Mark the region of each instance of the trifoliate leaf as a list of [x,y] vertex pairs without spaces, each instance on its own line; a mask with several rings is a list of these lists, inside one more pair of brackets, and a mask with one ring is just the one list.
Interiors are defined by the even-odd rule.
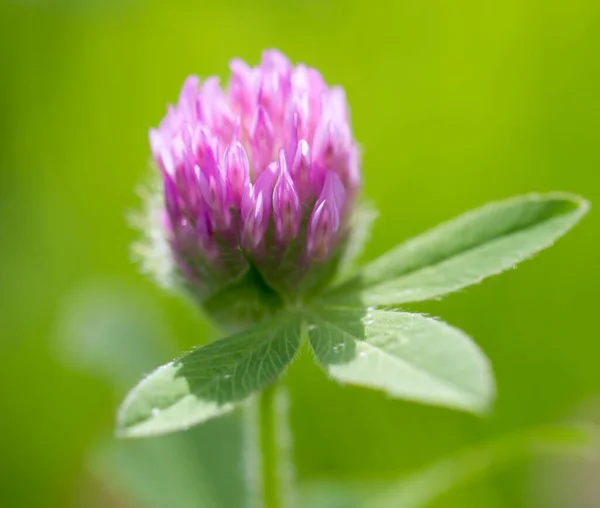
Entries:
[[359,308],[342,308],[325,307],[314,309],[308,316],[310,341],[318,361],[331,377],[341,382],[382,390],[391,396],[436,405],[440,405],[482,414],[489,408],[494,396],[494,382],[490,366],[484,354],[464,333],[439,321],[415,314]]
[[183,429],[228,412],[253,393],[261,389],[279,377],[293,358],[300,344],[301,332],[301,319],[298,314],[282,313],[275,318],[245,331],[211,343],[159,368],[144,379],[130,392],[119,412],[117,425],[118,435],[126,437],[136,437],[162,434]]
[[363,302],[368,305],[387,306],[430,299],[449,293],[479,282],[488,277],[504,271],[549,246],[578,222],[588,209],[588,203],[577,196],[553,193],[545,195],[533,194],[490,204],[465,214],[397,247],[365,266],[359,278],[333,290],[333,294],[343,295],[352,289],[361,289]]

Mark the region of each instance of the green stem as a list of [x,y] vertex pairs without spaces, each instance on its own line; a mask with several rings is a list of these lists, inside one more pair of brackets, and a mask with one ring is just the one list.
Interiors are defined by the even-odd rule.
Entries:
[[248,476],[251,489],[251,508],[289,508],[291,493],[291,480],[293,472],[289,455],[291,442],[287,418],[287,394],[284,387],[279,384],[274,384],[264,389],[257,397],[256,402],[247,414],[246,438],[248,443],[246,447]]
[[276,385],[273,384],[262,391],[259,397],[259,433],[261,457],[261,487],[264,508],[282,508],[282,496],[280,482],[278,439],[278,427],[276,401]]

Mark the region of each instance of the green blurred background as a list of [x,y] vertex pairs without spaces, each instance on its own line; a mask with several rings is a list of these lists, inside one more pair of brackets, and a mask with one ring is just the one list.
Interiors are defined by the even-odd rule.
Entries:
[[[188,74],[227,76],[228,60],[237,55],[256,65],[262,49],[274,47],[321,70],[328,82],[344,85],[351,105],[355,134],[364,147],[365,193],[382,212],[364,258],[371,258],[405,238],[486,201],[531,191],[570,190],[600,204],[600,3],[596,0],[421,1],[331,0],[190,1],[180,0],[0,0],[0,477],[0,506],[24,508],[85,507],[195,507],[205,485],[223,506],[239,506],[239,428],[236,414],[196,432],[189,447],[186,435],[136,443],[114,443],[110,437],[116,408],[127,389],[141,374],[185,348],[205,342],[214,333],[191,306],[157,289],[131,262],[128,248],[138,234],[127,225],[126,215],[140,205],[134,189],[146,177],[148,156],[147,129],[157,124]],[[595,211],[552,249],[514,271],[453,296],[415,309],[437,315],[470,333],[492,359],[500,389],[494,413],[488,420],[385,398],[382,394],[330,384],[307,357],[299,359],[289,372],[297,477],[302,486],[315,482],[358,483],[387,482],[457,450],[535,425],[579,418],[594,420],[594,399],[600,395],[598,312],[600,221]],[[546,458],[512,464],[435,502],[435,508],[600,507],[600,492],[588,494],[587,503],[563,487],[573,470],[547,475]]]

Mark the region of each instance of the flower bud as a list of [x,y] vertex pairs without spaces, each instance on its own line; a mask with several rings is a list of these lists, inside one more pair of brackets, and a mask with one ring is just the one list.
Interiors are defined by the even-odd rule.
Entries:
[[250,251],[255,252],[257,248],[261,243],[269,225],[269,219],[271,204],[272,191],[277,172],[277,164],[272,162],[262,173],[257,180],[255,185],[248,188],[247,192],[242,202],[241,215],[243,228],[242,233],[243,246]]
[[253,169],[256,176],[259,176],[262,172],[273,159],[274,146],[275,138],[272,123],[266,110],[261,105],[257,109],[250,134]]
[[287,168],[287,164],[285,158],[285,150],[281,149],[279,154],[278,179],[274,188],[273,199],[273,213],[275,224],[277,241],[281,244],[285,244],[293,239],[297,237],[302,215],[299,197],[290,174]]
[[249,182],[249,161],[243,146],[239,141],[235,140],[226,149],[224,157],[224,168],[226,181],[228,182],[232,206],[236,208],[240,207],[244,193]]
[[307,140],[301,139],[298,143],[296,148],[291,171],[292,176],[296,183],[302,198],[309,199],[312,191],[311,174],[311,165],[310,150]]
[[308,254],[310,258],[316,261],[321,261],[325,259],[332,249],[340,231],[342,213],[343,211],[344,190],[341,181],[336,173],[328,170],[322,192],[311,215],[308,226],[308,239],[307,244]]

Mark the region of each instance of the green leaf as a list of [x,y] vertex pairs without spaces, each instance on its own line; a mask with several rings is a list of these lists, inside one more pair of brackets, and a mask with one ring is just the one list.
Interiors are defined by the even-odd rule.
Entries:
[[571,459],[596,460],[600,434],[599,429],[593,425],[561,424],[528,428],[471,446],[437,460],[419,469],[409,473],[395,482],[365,481],[313,483],[302,483],[300,506],[336,508],[424,508],[439,506],[440,499],[449,492],[477,481],[483,477],[494,473],[507,465],[538,456],[565,457]]
[[210,481],[210,476],[194,454],[189,453],[194,445],[201,445],[187,438],[187,434],[178,434],[159,439],[128,441],[118,441],[113,438],[95,444],[87,461],[98,480],[109,487],[120,498],[129,500],[132,506],[148,508],[187,508],[191,506],[202,506],[202,508],[219,508],[218,495]]
[[312,508],[362,508],[366,498],[373,497],[374,492],[368,490],[361,485],[359,486],[356,481],[344,483],[332,481],[322,481],[303,482],[299,487],[299,501],[296,506]]
[[[548,247],[577,223],[590,207],[581,197],[555,193],[545,195],[534,194],[490,204],[465,214],[393,249],[365,267],[359,279],[351,283],[354,289],[362,289],[362,299],[367,305],[386,306],[431,299],[463,288],[510,268],[541,250]],[[345,295],[351,287],[340,286],[333,294]]]
[[494,380],[488,360],[476,345],[462,332],[439,321],[415,314],[357,308],[325,308],[312,310],[308,317],[310,342],[318,360],[331,377],[341,382],[382,390],[392,396],[425,403],[445,406],[477,413],[485,413],[494,398]]
[[538,454],[570,455],[583,458],[592,458],[598,442],[599,433],[597,428],[591,426],[573,425],[555,425],[535,428],[499,438],[467,449],[438,461],[411,474],[375,498],[371,497],[363,506],[371,508],[427,508],[448,492],[494,471],[503,465]]
[[283,313],[276,318],[267,321],[248,330],[211,343],[157,369],[142,381],[131,391],[119,411],[117,429],[119,435],[125,437],[136,437],[162,434],[183,429],[228,412],[253,393],[261,389],[279,377],[293,358],[300,344],[301,332],[301,319],[298,314]]
[[149,508],[182,508],[199,507],[206,508],[243,507],[248,494],[244,468],[231,466],[244,463],[245,448],[240,418],[225,418],[207,422],[186,432],[157,437],[152,439],[118,440],[108,436],[92,444],[86,458],[86,462],[99,483],[108,486],[117,498],[128,500],[127,506]]

